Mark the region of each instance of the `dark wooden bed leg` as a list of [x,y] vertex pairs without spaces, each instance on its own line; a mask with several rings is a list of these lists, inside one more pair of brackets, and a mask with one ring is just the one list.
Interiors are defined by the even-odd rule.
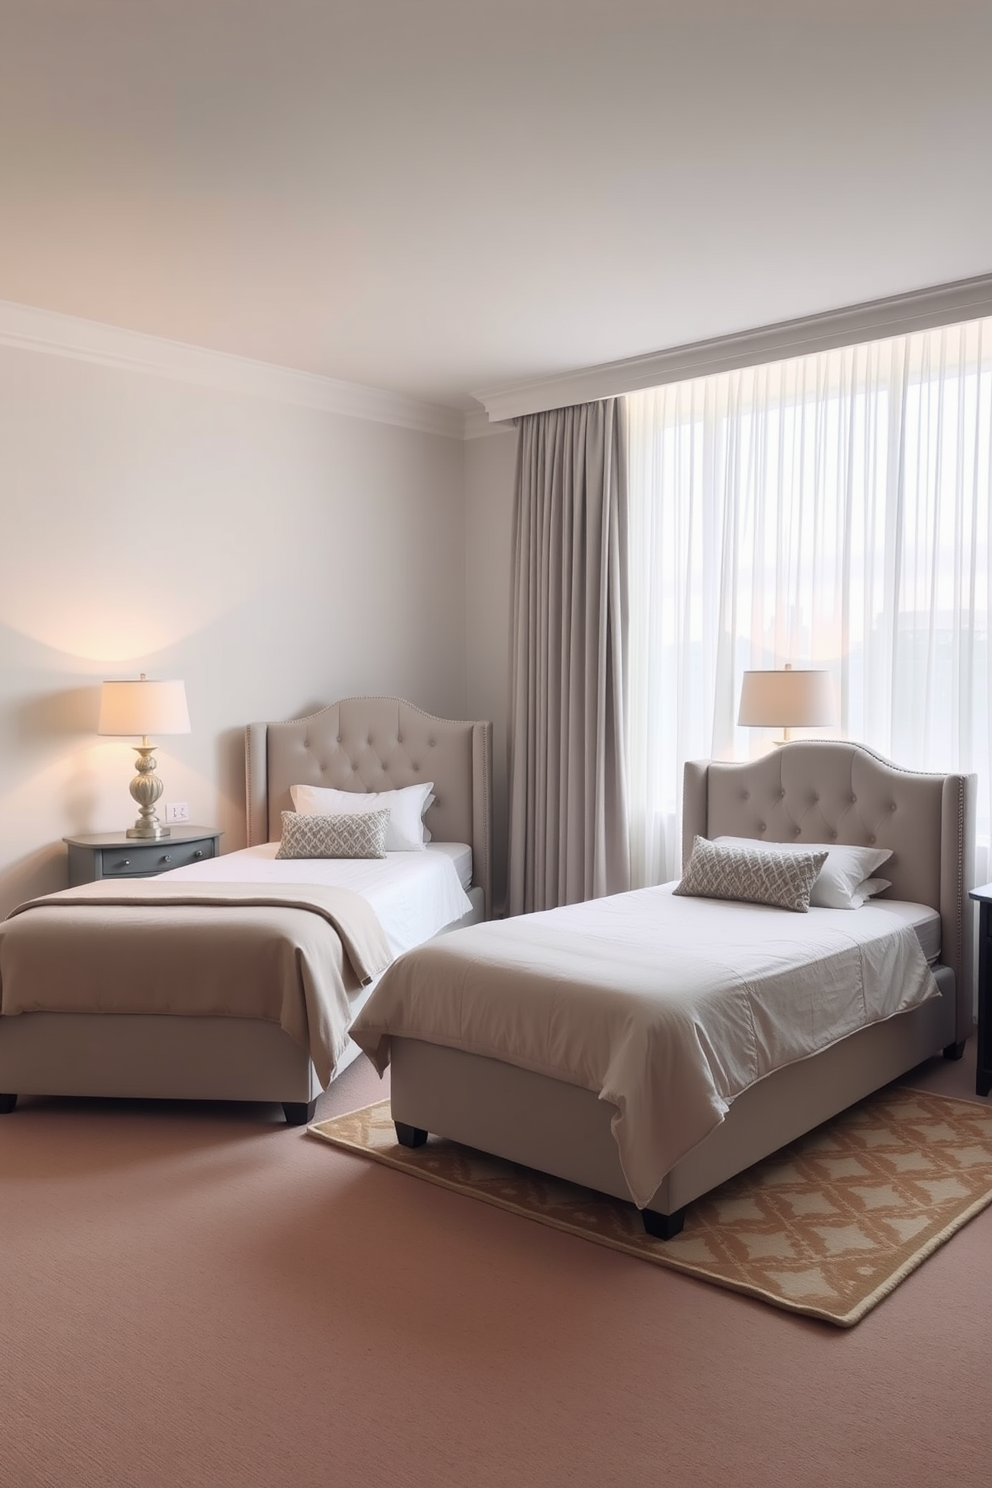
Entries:
[[313,1120],[316,1106],[316,1098],[308,1103],[300,1102],[282,1102],[286,1123],[291,1126],[297,1126],[306,1124]]
[[0,1093],[0,1115],[4,1114],[8,1114],[14,1110],[17,1100],[17,1094],[4,1093]]
[[415,1127],[402,1122],[394,1122],[398,1142],[402,1145],[409,1148],[416,1148],[426,1143],[428,1135],[427,1130]]
[[966,1045],[966,1041],[959,1041],[945,1046],[943,1050],[943,1055],[945,1059],[955,1061],[960,1060],[963,1056]]
[[648,1209],[641,1211],[645,1231],[654,1238],[665,1240],[673,1238],[683,1230],[686,1212],[686,1206],[669,1214],[665,1214]]

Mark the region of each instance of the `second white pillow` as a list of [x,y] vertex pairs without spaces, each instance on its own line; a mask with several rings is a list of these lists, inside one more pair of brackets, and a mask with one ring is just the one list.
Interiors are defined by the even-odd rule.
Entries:
[[783,843],[726,836],[719,836],[713,841],[725,845],[748,846],[782,852],[825,852],[829,855],[811,889],[810,906],[843,909],[859,908],[866,900],[858,894],[859,888],[892,854],[891,850],[840,844],[804,843]]
[[385,839],[385,851],[424,851],[426,847],[422,817],[433,789],[433,781],[383,792],[354,792],[325,787],[294,785],[290,792],[295,812],[305,815],[336,815],[355,814],[388,809],[390,814]]

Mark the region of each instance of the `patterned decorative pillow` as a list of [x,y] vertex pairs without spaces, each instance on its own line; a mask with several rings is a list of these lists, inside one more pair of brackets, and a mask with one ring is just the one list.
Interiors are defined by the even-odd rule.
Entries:
[[827,851],[801,851],[777,852],[767,845],[758,843],[753,849],[745,846],[722,846],[696,835],[689,862],[678,885],[673,892],[678,895],[759,903],[805,913],[809,908],[811,889],[827,857]]
[[859,888],[876,869],[893,856],[892,850],[842,844],[808,843],[781,844],[761,842],[730,836],[719,836],[712,840],[718,845],[754,847],[760,846],[762,850],[790,852],[827,852],[827,859],[811,891],[810,905],[814,907],[853,909],[861,906],[867,896],[860,896]]
[[390,815],[388,808],[368,813],[340,815],[311,815],[286,811],[281,812],[282,828],[280,845],[276,855],[278,859],[352,858],[384,858],[386,831]]

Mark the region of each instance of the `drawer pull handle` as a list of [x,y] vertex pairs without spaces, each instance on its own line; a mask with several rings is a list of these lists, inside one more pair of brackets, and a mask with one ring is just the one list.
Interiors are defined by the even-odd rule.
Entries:
[[203,850],[196,850],[193,854],[194,859],[201,859],[203,856]]
[[122,861],[122,866],[130,866],[130,860],[126,858]]
[[171,855],[167,854],[162,857],[161,861],[167,863],[171,862]]

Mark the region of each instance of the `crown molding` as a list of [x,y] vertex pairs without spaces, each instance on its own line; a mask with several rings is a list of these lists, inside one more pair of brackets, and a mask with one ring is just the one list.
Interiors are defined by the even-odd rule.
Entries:
[[463,412],[409,398],[398,394],[175,341],[45,309],[0,300],[0,345],[65,357],[126,371],[157,375],[226,392],[244,394],[459,440],[463,438]]
[[474,409],[464,413],[463,432],[462,437],[466,441],[508,433],[515,434],[514,425],[510,422],[492,421],[484,409]]
[[860,342],[876,340],[992,315],[992,278],[989,274],[763,327],[540,379],[533,379],[474,393],[491,420],[504,420],[751,365],[791,358]]

